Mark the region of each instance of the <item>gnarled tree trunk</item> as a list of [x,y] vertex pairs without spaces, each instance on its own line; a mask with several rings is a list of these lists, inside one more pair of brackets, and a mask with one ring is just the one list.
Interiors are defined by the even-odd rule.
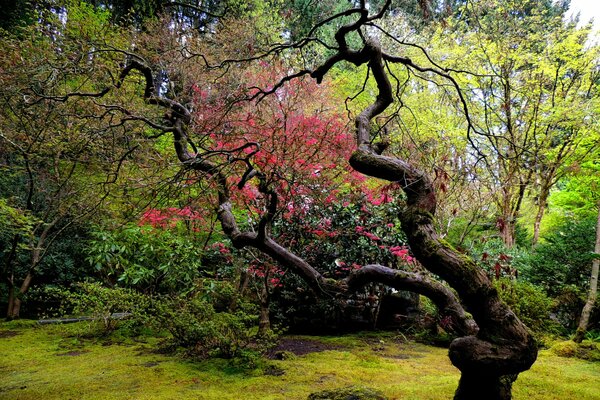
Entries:
[[[213,158],[196,151],[189,141],[186,128],[191,121],[191,114],[183,105],[156,93],[151,70],[142,59],[133,58],[121,74],[121,82],[133,70],[140,71],[146,80],[145,98],[148,102],[168,109],[166,116],[168,124],[164,127],[152,126],[174,134],[176,155],[185,167],[204,173],[213,179],[218,189],[218,217],[224,232],[237,248],[249,246],[258,249],[286,268],[300,275],[316,293],[341,293],[367,282],[383,282],[391,286],[424,294],[432,298],[439,307],[450,315],[464,336],[452,341],[449,353],[451,361],[463,373],[454,399],[461,400],[484,399],[511,399],[511,384],[519,373],[530,368],[537,356],[537,345],[528,329],[501,300],[484,271],[469,258],[459,253],[439,237],[434,227],[434,217],[436,210],[436,195],[434,187],[427,174],[408,162],[396,157],[382,155],[387,147],[386,143],[376,143],[372,135],[371,121],[386,110],[395,100],[385,63],[398,63],[415,70],[434,73],[458,85],[447,72],[431,67],[425,69],[413,63],[410,59],[385,54],[377,41],[368,38],[363,28],[382,16],[389,6],[388,0],[378,14],[370,15],[365,1],[361,1],[359,7],[345,11],[327,19],[323,24],[341,17],[356,16],[356,21],[340,27],[336,33],[337,52],[313,71],[306,70],[282,79],[274,88],[280,87],[289,79],[308,74],[320,83],[333,66],[342,60],[358,66],[367,64],[377,85],[378,91],[375,101],[356,117],[356,148],[349,161],[354,169],[368,176],[398,183],[406,193],[406,202],[399,216],[412,251],[420,263],[428,270],[444,279],[459,295],[462,305],[451,291],[416,274],[396,271],[377,265],[367,266],[351,275],[346,281],[338,282],[325,278],[307,262],[279,244],[270,237],[269,227],[276,214],[278,197],[248,160],[242,160],[249,166],[238,186],[243,187],[253,176],[260,181],[258,188],[265,195],[266,210],[255,231],[241,232],[232,211],[228,182]],[[351,50],[346,41],[346,35],[357,32],[363,40],[363,47],[358,50]],[[472,314],[477,326],[466,315],[462,306]],[[273,89],[261,94],[267,95],[274,93]]]
[[576,343],[581,343],[587,330],[588,325],[591,312],[596,302],[597,296],[598,281],[600,265],[600,239],[600,202],[598,205],[598,213],[596,231],[596,238],[594,251],[597,257],[593,260],[587,301],[582,311],[579,323],[574,340]]

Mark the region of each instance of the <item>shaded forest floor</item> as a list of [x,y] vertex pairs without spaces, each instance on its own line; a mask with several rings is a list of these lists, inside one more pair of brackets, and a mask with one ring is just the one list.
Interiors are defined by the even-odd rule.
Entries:
[[[410,342],[400,336],[354,335],[339,337],[285,337],[271,353],[271,359],[252,371],[242,370],[223,359],[197,362],[155,352],[159,338],[145,337],[134,340],[84,340],[64,334],[74,327],[58,326],[24,326],[14,324],[0,324],[0,399],[216,399],[305,399],[313,392],[353,385],[369,386],[378,389],[391,399],[439,400],[451,399],[460,374],[449,362],[446,349]],[[532,369],[520,375],[514,387],[514,398],[531,400],[570,399],[600,399],[600,363],[559,357],[544,349]]]

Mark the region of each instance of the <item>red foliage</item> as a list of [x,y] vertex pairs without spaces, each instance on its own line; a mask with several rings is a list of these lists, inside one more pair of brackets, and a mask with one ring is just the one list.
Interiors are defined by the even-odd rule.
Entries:
[[[349,169],[347,162],[354,145],[353,134],[347,125],[346,117],[328,94],[326,85],[317,86],[312,79],[297,79],[283,85],[273,94],[265,97],[258,102],[237,102],[234,107],[230,107],[230,100],[212,96],[204,89],[193,86],[195,107],[194,130],[199,135],[202,148],[223,152],[222,158],[250,158],[251,163],[264,174],[280,196],[280,205],[288,212],[305,212],[309,203],[327,203],[337,201],[344,192],[337,189],[347,181],[357,190],[361,188],[356,183],[364,182],[364,178],[352,173],[347,180],[345,174]],[[250,70],[245,73],[244,79],[252,88],[246,95],[261,93],[256,88],[270,89],[272,84],[285,74],[285,68],[280,65],[270,65],[266,68]],[[241,191],[234,191],[233,199],[258,214],[262,209],[262,197],[252,182],[247,184]],[[241,162],[229,169],[231,187],[237,185],[247,165]],[[257,145],[248,146],[249,142]]]
[[269,263],[260,263],[257,261],[252,261],[248,268],[248,272],[252,275],[259,278],[265,279],[265,284],[266,284],[272,287],[282,287],[281,278],[285,275],[285,271]]
[[205,217],[198,211],[193,210],[191,207],[187,206],[182,208],[177,208],[173,207],[162,209],[151,208],[144,212],[139,221],[139,225],[149,225],[155,228],[166,229],[173,228],[181,221],[186,221],[194,223],[193,230],[199,230],[199,228],[205,221]]

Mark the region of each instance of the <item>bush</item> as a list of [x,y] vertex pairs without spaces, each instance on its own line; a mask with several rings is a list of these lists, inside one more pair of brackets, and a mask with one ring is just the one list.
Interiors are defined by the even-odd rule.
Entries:
[[528,282],[517,281],[506,279],[495,280],[494,284],[502,300],[507,303],[520,320],[536,333],[546,333],[555,332],[560,329],[558,323],[552,321],[550,316],[554,302],[546,295],[542,289]]
[[[398,269],[411,269],[414,264],[398,219],[399,208],[396,203],[383,203],[375,205],[364,200],[351,204],[314,204],[303,211],[295,211],[274,224],[273,232],[281,243],[306,260],[327,278],[344,279],[354,270],[371,263],[379,263]],[[346,299],[334,298],[316,298],[306,283],[296,274],[287,273],[278,277],[279,283],[272,297],[272,310],[273,320],[282,325],[287,325],[292,332],[313,333],[348,331],[372,328],[375,323],[376,303],[366,300],[374,293],[381,296],[385,291],[383,285],[370,284]]]
[[473,243],[469,251],[472,257],[486,272],[491,279],[499,279],[505,277],[517,277],[521,276],[522,271],[525,267],[524,263],[528,258],[528,253],[520,247],[507,247],[501,239],[497,238],[492,238],[481,242]]
[[145,311],[148,307],[150,303],[149,297],[130,289],[120,288],[107,288],[98,283],[80,283],[75,286],[73,291],[62,289],[53,289],[63,293],[63,301],[61,307],[62,314],[91,317],[90,328],[98,328],[103,335],[114,331],[121,320],[125,318],[131,320],[134,324],[141,325],[144,318]]
[[199,277],[203,268],[202,261],[203,251],[196,241],[193,235],[179,233],[175,230],[161,229],[150,226],[129,225],[116,230],[99,230],[92,232],[93,239],[88,242],[88,255],[87,260],[104,280],[111,283],[132,288],[150,294],[181,292],[193,285],[194,280]]
[[258,345],[259,341],[257,334],[258,316],[257,307],[241,299],[229,284],[222,282],[211,281],[204,283],[194,291],[186,295],[174,296],[162,296],[154,300],[150,313],[156,328],[170,332],[172,336],[169,345],[185,348],[188,355],[202,359],[212,357],[246,360],[246,364],[254,364],[255,356],[263,349]]
[[545,241],[537,245],[526,263],[528,267],[523,270],[523,277],[535,284],[544,288],[550,296],[557,297],[563,294],[565,286],[571,285],[577,288],[583,293],[587,293],[591,265],[594,257],[595,219],[588,219],[581,221],[569,221],[560,226],[553,232],[545,237]]

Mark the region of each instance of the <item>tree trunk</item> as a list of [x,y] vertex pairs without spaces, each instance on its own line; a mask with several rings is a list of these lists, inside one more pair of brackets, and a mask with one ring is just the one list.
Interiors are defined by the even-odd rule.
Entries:
[[472,372],[463,372],[460,379],[458,388],[455,393],[454,400],[510,400],[512,384],[518,375],[509,375],[500,377],[496,376],[488,376]]
[[269,332],[271,328],[270,321],[269,305],[270,301],[270,296],[266,287],[263,287],[262,292],[260,298],[260,306],[259,329],[259,336],[263,336]]
[[22,297],[30,288],[35,270],[39,264],[42,258],[42,253],[41,249],[44,244],[50,228],[55,224],[53,223],[47,225],[37,241],[36,246],[31,251],[31,264],[26,276],[22,283],[18,293],[15,297],[13,290],[13,298],[12,307],[9,307],[7,314],[7,319],[16,319],[20,317],[20,311],[22,303]]
[[14,306],[15,294],[15,289],[14,285],[11,281],[9,284],[8,293],[8,303],[6,317],[9,320],[13,319],[12,316]]
[[[510,399],[511,384],[519,373],[530,368],[537,356],[537,345],[528,329],[502,301],[484,271],[471,259],[458,252],[440,238],[434,227],[434,216],[437,204],[435,189],[429,176],[409,162],[396,157],[381,155],[388,145],[385,141],[374,143],[372,120],[385,111],[394,99],[394,91],[388,77],[387,63],[399,63],[419,69],[410,59],[384,54],[376,38],[365,40],[363,48],[357,51],[350,49],[346,40],[346,34],[360,32],[362,27],[383,15],[391,1],[387,1],[378,14],[370,16],[364,1],[359,9],[348,10],[348,15],[357,14],[357,20],[339,28],[335,35],[338,51],[309,74],[319,84],[335,64],[344,61],[357,65],[368,64],[378,89],[374,103],[366,107],[356,118],[356,149],[350,158],[350,164],[355,170],[368,176],[397,183],[404,191],[407,200],[399,203],[401,224],[415,257],[426,269],[445,280],[457,293],[479,327],[479,331],[452,341],[449,353],[450,360],[463,374],[455,399]],[[139,70],[146,78],[146,97],[148,102],[170,108],[173,112],[168,114],[176,153],[183,164],[212,176],[217,185],[219,205],[218,215],[223,231],[237,248],[252,246],[303,277],[318,294],[341,287],[342,282],[326,279],[307,262],[280,245],[269,237],[269,226],[277,211],[277,195],[263,179],[259,187],[267,203],[266,211],[260,220],[256,231],[241,232],[236,222],[229,196],[230,183],[215,164],[195,151],[191,151],[187,139],[186,126],[192,119],[192,115],[185,107],[171,100],[156,97],[152,83],[152,70],[140,61],[133,60],[121,75],[121,81],[132,69]],[[252,175],[260,177],[260,173],[250,167],[238,185],[241,189]],[[525,186],[521,184],[519,198],[510,216],[517,216]],[[404,277],[400,274],[389,279],[415,280],[414,275]],[[439,70],[437,74],[453,80],[446,72]],[[460,304],[451,300],[453,296],[441,296],[452,304]],[[421,278],[411,286],[425,284]],[[466,320],[465,330],[470,329]],[[443,293],[435,289],[432,293]],[[281,84],[292,77],[288,76]]]
[[[32,281],[33,275],[32,271],[30,270],[27,275],[23,282],[17,295],[15,295],[14,286],[12,287],[11,298],[9,298],[9,306],[7,314],[7,319],[18,319],[20,316],[20,311],[22,303],[22,297],[28,290],[30,286]],[[12,297],[12,303],[10,302]]]
[[[574,340],[575,342],[580,343],[583,339],[587,329],[591,312],[596,302],[598,281],[600,262],[600,258],[595,258],[592,263],[592,267],[588,297],[581,314],[580,320]],[[598,213],[596,231],[596,238],[594,251],[597,257],[600,257],[600,203],[598,206]]]
[[511,219],[506,219],[501,230],[501,236],[504,243],[506,247],[511,248],[515,245],[515,233],[516,227],[514,223]]
[[14,272],[14,262],[16,257],[18,244],[19,244],[20,238],[18,235],[15,235],[12,242],[11,250],[5,260],[5,266],[3,272],[3,276],[5,273],[5,276],[8,288],[8,292],[7,319],[11,319],[12,310],[14,306],[15,295]]
[[541,222],[545,212],[547,206],[547,202],[549,194],[550,188],[548,185],[545,185],[541,188],[538,200],[538,208],[534,222],[534,230],[533,234],[532,245],[535,245],[539,240]]
[[510,248],[514,246],[515,240],[516,219],[513,210],[512,204],[513,192],[508,188],[503,188],[503,198],[501,210],[501,214],[497,221],[497,228],[499,229],[501,238],[506,247]]
[[[462,255],[441,239],[434,228],[434,216],[437,204],[435,189],[429,177],[409,162],[395,157],[382,156],[377,143],[373,144],[371,133],[371,120],[386,109],[393,100],[393,89],[385,71],[381,49],[376,41],[366,43],[363,55],[369,57],[369,64],[379,91],[374,103],[361,112],[356,119],[357,141],[358,148],[350,157],[350,165],[357,171],[369,176],[399,183],[406,195],[406,202],[399,217],[410,247],[418,261],[427,269],[442,278],[454,288],[480,328],[476,335],[463,337],[454,340],[450,347],[449,355],[452,362],[463,374],[456,396],[456,400],[473,399],[511,399],[510,382],[514,381],[519,373],[530,368],[537,358],[537,344],[528,329],[502,301],[484,271],[471,259]],[[518,215],[521,196],[510,213],[511,217]],[[485,395],[480,392],[482,386],[486,386]],[[521,184],[519,197],[525,192]],[[510,217],[513,227],[516,221]]]

